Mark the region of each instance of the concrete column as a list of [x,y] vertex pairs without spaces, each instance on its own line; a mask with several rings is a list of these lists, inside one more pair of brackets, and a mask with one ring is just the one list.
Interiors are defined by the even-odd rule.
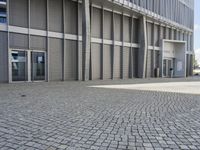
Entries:
[[102,5],[102,15],[101,13],[102,17],[101,15],[102,18],[101,31],[102,43],[101,48],[102,46],[101,51],[101,78],[103,81],[104,77],[104,56],[103,58],[104,54],[104,39],[103,41],[104,37],[104,8]]
[[121,70],[120,75],[121,73],[120,77],[121,75],[121,79],[124,79],[124,13],[122,13],[121,20],[122,24],[121,29],[122,43],[122,47],[120,48],[121,52],[120,53],[121,57],[120,55],[121,59],[121,65],[120,63],[121,67]]
[[140,32],[139,38],[140,46],[138,54],[138,77],[141,78],[145,78],[146,67],[146,63],[147,49],[147,37],[146,22],[146,17],[144,16],[143,15],[140,19],[140,25],[139,34]]
[[155,78],[155,57],[156,59],[155,52],[155,48],[156,44],[155,46],[156,42],[155,40],[157,35],[156,33],[155,35],[155,30],[156,26],[154,22],[153,24],[153,48],[152,61],[152,72],[151,70],[152,74],[151,72],[153,78],[154,76]]
[[11,56],[10,52],[9,47],[10,49],[10,34],[9,30],[10,20],[9,15],[10,17],[10,6],[9,8],[10,4],[9,0],[7,0],[7,6],[6,4],[7,14],[7,27],[8,31],[7,32],[7,46],[8,52],[7,50],[7,55],[8,61],[7,59],[8,63],[8,71],[7,69],[8,77],[8,83],[11,83],[12,81],[12,74],[11,76],[12,72],[11,63],[10,54]]
[[82,58],[83,58],[82,55],[82,46],[80,33],[82,33],[82,17],[79,16],[82,16],[82,5],[79,5],[79,3],[77,3],[77,11],[78,17],[77,21],[78,19],[78,23],[77,28],[78,28],[77,32],[78,30],[77,34],[78,38],[77,45],[78,50],[77,55],[78,60],[77,63],[78,64],[77,71],[77,77],[78,81],[81,81],[82,79],[82,75],[83,77],[82,72],[83,69],[82,65],[82,61],[83,63]]
[[49,63],[50,65],[50,56],[49,43],[50,43],[49,36],[48,31],[49,33],[49,0],[46,0],[46,5],[47,3],[46,8],[47,18],[46,23],[47,21],[47,39],[46,44],[47,48],[46,61],[47,65],[45,66],[47,66],[46,71],[47,72],[46,79],[48,83],[50,80],[50,68]]
[[82,36],[83,44],[82,42],[83,58],[83,80],[85,81],[89,80],[90,70],[90,55],[91,47],[90,42],[91,44],[91,39],[90,22],[90,1],[88,0],[83,0],[82,3],[83,7],[82,5]]
[[162,77],[163,73],[163,64],[162,49],[162,42],[165,36],[164,35],[164,31],[162,26],[160,24],[159,31],[159,45],[160,49],[159,54],[159,67],[160,73],[159,71],[160,77]]
[[112,64],[111,71],[112,69],[111,74],[111,79],[114,79],[114,64],[115,66],[114,62],[115,50],[115,16],[113,11],[112,14],[112,29],[113,27],[112,32],[112,37],[113,43],[112,48],[112,52],[111,57],[112,55],[111,62]]
[[65,61],[66,61],[65,54],[66,45],[65,38],[66,27],[65,12],[65,0],[62,1],[63,9],[62,7],[63,11],[62,14],[63,12],[63,49],[62,56],[63,54],[62,59],[63,59],[62,62],[63,63],[62,70],[62,80],[65,81],[65,67],[66,69],[65,64],[66,64]]
[[130,56],[130,64],[129,71],[130,69],[129,74],[129,78],[133,78],[133,51],[132,53],[133,49],[133,45],[132,47],[133,39],[133,16],[131,16],[131,23],[129,24],[131,24],[130,28],[131,26],[130,32],[131,30],[130,44],[131,42],[130,54],[131,58]]

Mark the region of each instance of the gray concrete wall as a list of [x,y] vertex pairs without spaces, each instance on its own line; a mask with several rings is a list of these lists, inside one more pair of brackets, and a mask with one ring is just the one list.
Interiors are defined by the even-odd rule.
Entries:
[[114,74],[113,76],[115,80],[117,78],[118,80],[121,76],[121,47],[119,46],[115,46],[114,51],[114,66],[113,73],[114,71],[113,75]]
[[91,33],[92,31],[92,37],[101,38],[102,36],[102,14],[101,9],[95,8],[93,8],[93,14],[91,14],[92,18],[92,24],[91,29],[92,27]]
[[[190,0],[186,1],[182,0],[128,0],[141,7],[151,11],[173,21],[184,25],[192,29],[193,29],[194,11],[194,0]],[[123,3],[122,1],[121,3]]]
[[104,11],[104,38],[107,39],[112,39],[112,27],[113,29],[112,24],[112,13],[108,11]]
[[78,73],[78,56],[77,58],[78,54],[77,41],[67,40],[65,40],[66,47],[65,48],[65,62],[64,60],[65,64],[65,80],[77,80],[78,76],[77,71]]
[[63,13],[62,8],[63,8],[62,5],[62,0],[49,0],[49,30],[52,31],[59,32],[63,32],[63,16],[62,11]]
[[110,79],[112,78],[111,73],[112,75],[112,59],[111,54],[112,56],[111,47],[110,45],[104,45],[103,61],[103,73],[104,71],[103,78],[106,79]]
[[62,58],[63,55],[62,54],[63,46],[62,48],[62,43],[63,41],[59,39],[54,38],[50,38],[49,43],[49,77],[50,81],[61,81],[62,79],[62,67],[63,63]]
[[9,5],[10,10],[9,15],[9,21],[10,25],[13,25],[23,27],[28,27],[28,0],[10,0]]
[[92,62],[91,67],[92,74],[91,78],[92,80],[96,80],[101,79],[101,69],[102,65],[101,67],[102,61],[102,46],[99,44],[92,44],[91,47],[92,51],[91,52],[91,64]]
[[[163,39],[170,39],[183,40],[188,42],[187,47],[188,54],[193,52],[193,33],[174,27],[169,26],[166,24],[162,24],[147,17],[144,22],[145,26],[141,25],[136,13],[120,9],[114,7],[110,8],[106,5],[99,5],[98,9],[95,5],[90,6],[91,32],[91,53],[88,54],[90,75],[92,79],[101,79],[141,77],[140,69],[147,76],[152,76],[154,68],[160,66],[160,58],[159,54],[160,48],[160,41]],[[10,48],[17,49],[24,49],[43,50],[47,52],[49,64],[47,63],[49,67],[49,80],[82,80],[83,70],[83,54],[81,38],[77,36],[82,34],[82,4],[69,0],[30,0],[30,4],[24,0],[10,0],[9,7],[9,23],[12,27],[12,31],[10,31]],[[159,10],[152,8],[157,6],[152,6],[150,1],[143,1],[143,6],[157,12]],[[142,46],[144,48],[142,53],[138,48]],[[141,34],[145,36],[141,40]],[[29,29],[36,29],[29,32]],[[137,5],[141,5],[140,0]],[[146,55],[147,48],[149,53]],[[49,34],[48,31],[54,31]],[[64,37],[63,33],[67,34]],[[143,58],[142,62],[140,58]]]
[[47,43],[46,45],[47,41],[46,37],[38,36],[31,35],[30,38],[30,49],[37,50],[42,50],[46,51],[47,47]]
[[69,0],[68,0],[66,1],[65,2],[65,33],[73,34],[77,34],[78,30],[78,8],[77,3]]
[[28,35],[24,34],[12,33],[11,32],[9,36],[10,44],[10,48],[12,48],[15,49],[13,48],[20,49],[28,49]]
[[46,0],[31,0],[30,3],[30,27],[34,29],[38,29],[45,30],[47,29],[47,2]]
[[0,48],[0,83],[3,82],[8,82],[8,57],[7,42],[7,38],[8,34],[5,32],[0,32],[0,43],[1,41]]

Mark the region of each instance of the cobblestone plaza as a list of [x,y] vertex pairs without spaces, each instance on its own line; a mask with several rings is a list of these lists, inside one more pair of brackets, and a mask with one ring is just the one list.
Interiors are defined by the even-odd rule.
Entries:
[[[19,150],[26,149],[30,150],[34,149],[45,150],[50,150],[65,149],[69,150],[94,149],[124,150],[128,149],[132,150],[137,149],[154,149],[158,150],[163,149],[200,149],[200,91],[195,89],[200,89],[199,78],[190,78],[186,79],[143,79],[113,81],[67,82],[36,83],[34,84],[0,84],[0,150],[8,149],[10,150],[15,149]],[[114,85],[121,85],[124,84],[135,87],[141,85],[142,89],[137,90],[133,88],[128,89],[116,89]],[[169,82],[168,85],[163,84],[163,91],[158,91],[155,84],[160,84],[164,82]],[[181,93],[183,81],[188,88],[188,92],[186,91]],[[114,88],[94,87],[103,85],[112,86]],[[150,82],[155,90],[147,87]],[[170,85],[173,91],[166,91]],[[189,94],[193,90],[197,92]]]

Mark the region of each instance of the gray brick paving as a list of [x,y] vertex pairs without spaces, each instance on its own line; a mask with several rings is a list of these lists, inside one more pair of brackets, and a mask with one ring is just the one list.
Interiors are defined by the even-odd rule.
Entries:
[[[99,150],[117,150],[115,149],[124,150],[142,150],[193,149],[200,149],[200,95],[186,94],[165,92],[111,89],[97,88],[89,87],[92,85],[109,84],[120,84],[160,82],[173,81],[181,82],[184,79],[161,79],[141,80],[136,80],[107,81],[81,82],[60,82],[44,83],[22,84],[0,84],[0,149],[35,150],[82,150],[88,149]],[[193,81],[197,82],[200,79],[187,79],[188,81]]]

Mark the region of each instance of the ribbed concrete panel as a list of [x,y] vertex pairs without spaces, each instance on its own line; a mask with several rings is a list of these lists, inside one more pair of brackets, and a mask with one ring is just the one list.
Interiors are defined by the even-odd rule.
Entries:
[[138,43],[139,39],[138,36],[139,38],[139,20],[137,19],[133,19],[133,34],[132,32],[133,35],[132,36],[133,40],[132,38],[133,43]]
[[104,79],[111,79],[112,63],[111,54],[112,56],[111,50],[111,46],[109,45],[104,45],[104,48],[103,59],[104,57],[103,62],[104,60],[103,65],[103,69],[104,75],[103,73]]
[[28,35],[23,34],[11,33],[10,34],[10,48],[23,49],[28,49]]
[[62,0],[49,0],[49,30],[52,31],[58,32],[62,32],[63,27],[63,23],[62,8]]
[[170,39],[170,32],[168,27],[166,27],[165,30],[165,39]]
[[47,46],[46,47],[47,43],[46,40],[47,42],[46,37],[36,36],[31,36],[30,39],[30,48],[36,50],[46,50],[46,48]]
[[126,47],[124,47],[123,52],[123,77],[127,79],[129,78],[130,70],[130,48]]
[[191,38],[189,34],[188,37],[188,42],[187,40],[188,44],[187,42],[188,50],[189,52],[191,49],[191,43],[189,42],[191,42],[190,38]]
[[170,39],[173,40],[174,40],[174,29],[171,29],[170,32]]
[[92,30],[92,36],[97,38],[101,38],[102,29],[101,25],[102,27],[102,21],[101,17],[102,19],[101,13],[102,15],[101,10],[102,9],[94,8],[93,7],[92,22],[92,28],[91,26]]
[[108,11],[104,11],[104,38],[107,39],[112,39],[112,13]]
[[183,32],[180,32],[180,40],[183,41],[184,41],[184,37]]
[[49,75],[50,81],[58,81],[62,80],[62,59],[63,41],[59,39],[51,38],[49,40]]
[[189,75],[192,76],[193,76],[193,68],[194,70],[193,66],[194,68],[193,63],[194,55],[190,55],[190,64],[189,69],[190,67],[189,71]]
[[114,36],[115,36],[115,40],[120,41],[122,40],[122,15],[118,14],[114,14],[115,31]]
[[159,35],[160,33],[160,38],[159,41],[160,39],[159,43],[162,39],[165,39],[165,28],[161,26],[160,25],[160,30]]
[[46,8],[47,4],[46,5],[46,0],[31,0],[30,3],[31,1],[30,6],[30,27],[36,29],[46,30],[47,26],[47,15],[46,11],[47,12]]
[[8,54],[7,39],[7,33],[5,32],[0,32],[0,42],[1,40],[0,49],[0,83],[4,82],[8,82]]
[[166,18],[176,22],[192,29],[193,16],[194,4],[194,0],[130,0],[134,3],[139,6],[149,10]]
[[159,68],[159,62],[160,62],[159,58],[160,56],[159,55],[160,51],[155,51],[155,68]]
[[91,47],[91,51],[92,67],[92,79],[95,80],[100,79],[101,77],[101,45],[99,44],[92,44]]
[[78,27],[79,35],[82,35],[82,5],[80,4],[78,4]]
[[153,24],[151,23],[147,23],[147,33],[148,41],[148,45],[152,46],[153,44]]
[[175,31],[174,29],[174,40],[177,40],[177,34],[178,34],[176,29]]
[[11,0],[9,1],[9,5],[10,9],[9,7],[10,12],[8,13],[10,13],[9,20],[10,25],[13,25],[23,27],[28,27],[28,0]]
[[77,79],[78,63],[77,56],[78,58],[77,45],[77,41],[73,41],[68,40],[64,41],[66,42],[65,57],[65,80],[75,80]]
[[121,76],[121,47],[119,46],[115,46],[114,51],[114,70],[113,68],[114,74],[114,78],[118,78],[118,80]]
[[82,80],[82,60],[83,62],[82,57],[82,42],[78,42],[78,46],[77,55],[78,60],[77,64],[78,70],[77,68],[78,73],[77,71],[78,76],[78,80]]
[[152,68],[153,70],[152,65],[152,50],[148,50],[147,57],[147,61],[146,74],[147,79],[148,78],[152,77]]
[[155,25],[154,30],[154,36],[155,40],[154,38],[154,44],[155,46],[159,46],[159,26],[157,25]]
[[75,34],[77,34],[78,24],[78,19],[77,2],[76,2],[69,0],[65,0],[65,20],[66,24],[65,22],[66,26],[65,27],[66,33]]
[[132,65],[133,63],[132,67],[133,77],[138,77],[138,61],[139,63],[138,56],[138,49],[133,49],[132,52],[132,57],[131,55],[132,59]]
[[123,33],[125,43],[126,42],[130,42],[131,32],[130,24],[131,20],[130,22],[131,18],[130,17],[124,16],[124,23],[123,27],[124,27],[123,31],[125,31]]

